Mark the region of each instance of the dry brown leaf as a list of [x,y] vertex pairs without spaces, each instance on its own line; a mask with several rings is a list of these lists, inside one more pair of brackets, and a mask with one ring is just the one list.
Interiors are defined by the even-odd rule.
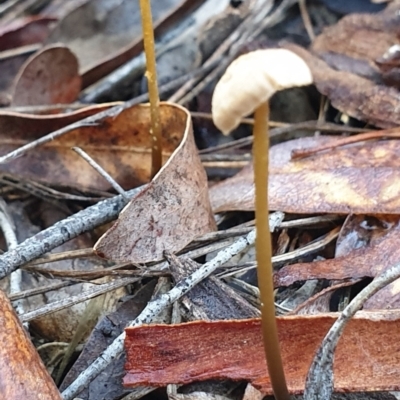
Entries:
[[[1,166],[2,171],[8,172],[43,181],[51,184],[66,185],[103,190],[109,190],[110,186],[90,165],[70,149],[74,146],[78,146],[86,151],[120,184],[125,188],[131,188],[149,181],[151,164],[150,135],[150,117],[147,105],[139,105],[122,110],[117,116],[105,118],[96,125],[88,126],[83,126],[30,152],[19,158]],[[36,139],[52,127],[58,124],[65,124],[61,116],[25,117],[32,121],[37,120],[39,124],[34,124],[28,129],[24,129],[29,122],[24,119],[14,118],[16,114],[9,114],[3,118],[4,124],[10,124],[10,128],[4,131],[5,137],[0,148],[0,154],[5,154],[21,145]],[[160,108],[163,127],[163,156],[165,162],[172,153],[179,145],[186,126],[186,113],[176,107],[163,103]],[[10,129],[14,132],[13,136],[9,139]],[[71,114],[70,118],[78,117]]]
[[0,60],[0,68],[1,72],[0,77],[0,105],[5,106],[10,104],[12,97],[12,93],[14,82],[15,77],[17,76],[18,72],[33,52],[26,52],[14,51],[7,51],[7,56],[3,55]]
[[[338,148],[300,160],[291,160],[291,153],[294,149],[309,148],[327,143],[333,143],[337,138],[320,136],[315,138],[302,138],[273,146],[270,151],[270,170],[269,193],[270,209],[296,213],[331,213],[396,214],[400,208],[400,142],[395,140],[368,142]],[[235,176],[211,187],[210,192],[211,203],[214,212],[233,210],[254,210],[253,166],[249,164]]]
[[[190,115],[185,108],[164,102],[160,110],[162,119],[164,140],[169,141],[169,150],[175,144],[174,152],[150,184],[134,197],[121,213],[116,223],[96,244],[95,250],[100,256],[109,258],[115,261],[126,261],[141,263],[161,259],[165,250],[175,252],[181,249],[193,240],[197,236],[215,230],[216,226],[209,202],[207,179],[205,172],[200,160],[194,140]],[[146,128],[150,125],[148,105],[140,107],[142,119],[133,118],[138,127]],[[149,134],[146,143],[150,140]]]
[[43,42],[47,37],[50,31],[50,25],[58,19],[51,17],[30,16],[26,17],[20,18],[0,28],[0,51],[6,50],[21,46]]
[[[126,329],[125,347],[127,355],[125,385],[129,387],[141,385],[164,386],[170,383],[183,384],[194,381],[212,379],[248,380],[265,394],[273,394],[264,358],[260,319],[209,322],[201,321],[176,325],[153,325]],[[398,344],[400,339],[400,314],[396,311],[360,312],[347,326],[337,348],[334,365],[335,391],[360,391],[398,390],[400,376]],[[332,314],[313,316],[278,317],[277,320],[283,360],[289,391],[293,394],[301,393],[304,389],[305,378],[317,347],[339,314]]]
[[21,68],[15,80],[12,98],[12,106],[19,106],[40,105],[53,104],[67,104],[75,101],[77,98],[81,89],[81,80],[78,69],[78,61],[76,57],[67,47],[59,45],[53,45],[44,48],[29,58]]
[[[374,65],[374,61],[381,56],[391,46],[395,44],[400,44],[398,33],[398,18],[396,14],[400,8],[398,4],[386,9],[379,13],[349,14],[333,25],[326,27],[320,35],[315,38],[312,45],[312,50],[322,57],[331,53],[338,55],[344,55],[355,60],[361,60],[365,61],[364,68],[369,68],[378,72],[378,68]],[[355,62],[352,68],[357,67],[357,62]]]
[[[356,250],[361,254],[363,249],[366,249],[368,258],[368,252],[370,247],[376,245],[380,240],[384,241],[388,232],[399,224],[400,217],[396,216],[381,216],[349,215],[342,226],[336,244],[335,257],[339,260],[344,260],[347,256],[352,257],[352,252]],[[363,278],[357,278],[355,279],[340,281],[333,281],[331,286],[317,293],[295,308],[290,315],[303,314],[313,314],[329,312],[332,297],[339,289],[354,285]],[[348,269],[351,271],[357,270],[358,266],[354,265]],[[375,308],[379,309],[392,308],[398,307],[387,307],[381,306]],[[381,296],[382,291],[387,292],[387,287],[380,291],[378,296]],[[391,304],[392,299],[386,298],[388,304]],[[371,261],[376,262],[373,258]]]
[[[312,72],[315,84],[319,92],[328,97],[334,107],[346,114],[360,120],[382,128],[392,128],[400,125],[400,118],[399,114],[396,110],[400,106],[397,89],[383,84],[377,84],[368,78],[357,75],[344,69],[343,71],[336,68],[332,68],[325,62],[308,51],[295,45],[285,45],[284,47],[298,54],[308,65]],[[353,65],[348,59],[346,64]]]
[[[56,43],[61,42],[68,45],[78,56],[84,87],[88,86],[139,54],[143,48],[141,33],[141,22],[139,1],[123,0],[116,3],[108,0],[90,0],[73,10],[60,21],[49,37],[48,43]],[[200,3],[200,0],[169,0],[152,7],[155,31],[156,35],[173,23],[176,13],[186,12]]]
[[285,266],[275,273],[274,278],[274,283],[276,287],[287,286],[295,282],[310,279],[328,279],[332,280],[355,279],[367,277],[374,277],[387,268],[395,265],[400,262],[400,258],[399,235],[400,225],[398,223],[390,229],[386,235],[372,240],[368,247],[354,250],[345,256],[335,258],[311,263],[304,263],[289,265]]
[[31,400],[41,399],[46,400],[56,400],[61,398],[58,390],[26,333],[20,321],[5,294],[0,289],[0,338],[1,342],[0,351],[0,388],[1,398],[9,400],[18,400],[22,399]]

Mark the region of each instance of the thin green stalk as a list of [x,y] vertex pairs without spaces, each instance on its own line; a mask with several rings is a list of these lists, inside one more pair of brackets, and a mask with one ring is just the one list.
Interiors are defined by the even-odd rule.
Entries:
[[255,114],[255,120],[253,133],[254,139],[253,147],[255,183],[256,247],[257,270],[261,304],[263,340],[269,375],[276,400],[290,400],[289,394],[286,383],[280,351],[275,313],[273,282],[273,277],[271,239],[269,224],[268,189],[269,135],[268,130],[269,108],[268,102],[265,102],[256,109]]
[[152,149],[152,161],[151,176],[154,177],[160,169],[162,165],[162,150],[161,133],[160,104],[157,82],[157,77],[155,53],[154,38],[150,0],[140,0],[140,4],[142,21],[142,26],[144,46],[146,59],[146,71],[145,75],[148,81],[149,98],[150,102],[151,124],[151,132],[152,141],[151,145]]

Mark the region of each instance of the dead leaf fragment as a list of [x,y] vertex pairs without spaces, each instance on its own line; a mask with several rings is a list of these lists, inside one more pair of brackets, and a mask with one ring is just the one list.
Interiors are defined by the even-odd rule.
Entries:
[[[127,374],[124,379],[124,385],[131,387],[140,385],[163,386],[171,383],[184,384],[194,381],[209,379],[218,379],[247,380],[265,394],[273,394],[264,359],[260,319],[209,322],[200,321],[176,325],[152,325],[126,329],[125,347],[127,356],[126,368]],[[361,312],[353,319],[346,328],[337,348],[334,365],[335,392],[361,391],[398,390],[400,376],[398,344],[400,339],[400,315],[397,311],[387,312]],[[277,317],[283,362],[290,394],[299,394],[303,392],[306,375],[312,359],[319,344],[338,315],[333,313],[314,316]]]
[[[82,126],[71,131],[67,134],[44,145],[39,148],[1,166],[0,170],[43,181],[49,184],[75,186],[100,190],[109,190],[110,186],[90,165],[76,154],[71,148],[77,146],[88,152],[90,156],[98,162],[124,188],[129,189],[145,183],[149,181],[151,161],[150,142],[151,138],[149,134],[150,118],[147,106],[138,105],[124,109],[116,116],[104,118],[95,125],[87,126]],[[40,116],[24,115],[12,113],[0,114],[0,127],[4,126],[5,138],[1,137],[0,154],[5,154],[24,144],[37,139],[46,133],[101,110],[111,106],[106,104],[82,110],[78,112],[64,115]],[[183,118],[177,117],[173,106],[162,105],[161,110],[163,125],[163,157],[165,162],[181,141],[186,122]]]
[[352,251],[345,256],[335,258],[311,263],[294,264],[285,266],[275,273],[274,278],[274,285],[278,287],[283,286],[287,286],[295,282],[310,279],[327,279],[334,280],[355,279],[369,277],[374,277],[381,273],[383,270],[400,262],[399,233],[399,224],[389,230],[387,234],[372,241],[368,247],[360,248]]
[[385,65],[384,54],[400,44],[398,32],[398,15],[400,8],[398,1],[394,3],[381,12],[373,14],[353,14],[345,16],[337,23],[327,28],[316,38],[311,47],[313,54],[306,50],[294,45],[284,46],[300,55],[306,61],[312,71],[315,83],[319,91],[328,97],[331,101],[333,106],[350,116],[383,128],[394,127],[400,125],[400,120],[396,110],[399,105],[398,90],[400,83],[398,66]]
[[59,45],[47,46],[27,60],[23,66],[15,79],[14,91],[12,97],[12,106],[19,106],[38,105],[53,104],[67,104],[76,100],[81,88],[81,79],[79,75],[77,58],[67,47]]
[[[87,87],[114,70],[140,53],[143,49],[141,33],[141,22],[139,1],[123,0],[112,2],[105,0],[89,0],[70,11],[57,25],[48,38],[48,43],[63,43],[69,46],[78,57],[83,81],[83,87]],[[169,0],[164,2],[154,2],[152,8],[155,32],[156,36],[172,24],[179,15],[201,4],[201,0]]]
[[32,400],[36,399],[51,400],[61,399],[59,392],[47,371],[33,345],[27,335],[5,294],[0,289],[0,339],[2,344],[0,347],[0,391],[2,398],[10,400],[17,400],[21,399]]
[[[185,109],[176,105],[164,103],[161,108],[162,130],[166,140],[179,143],[171,156],[150,184],[134,198],[130,202],[121,213],[116,223],[97,243],[94,248],[98,255],[117,261],[127,261],[141,263],[161,259],[165,250],[173,252],[180,250],[197,236],[215,230],[216,226],[209,202],[207,179],[205,172],[200,160],[194,140],[190,115]],[[143,106],[142,110],[146,116],[147,128],[150,122],[148,106]],[[169,129],[165,125],[166,117],[174,121],[174,129]]]
[[[317,138],[302,138],[279,144],[270,148],[270,168],[269,193],[270,209],[296,213],[331,213],[346,214],[351,213],[374,214],[397,214],[400,207],[400,171],[399,166],[400,142],[395,140],[366,142],[339,148],[300,160],[291,160],[291,152],[296,149],[303,149],[334,142],[337,138],[321,136]],[[249,164],[235,176],[211,187],[210,192],[211,202],[214,212],[233,210],[254,210],[253,166]]]
[[53,17],[47,17],[31,16],[18,19],[9,24],[0,28],[0,51],[11,49],[18,47],[36,43],[41,43],[46,39],[50,31],[50,25],[57,20]]

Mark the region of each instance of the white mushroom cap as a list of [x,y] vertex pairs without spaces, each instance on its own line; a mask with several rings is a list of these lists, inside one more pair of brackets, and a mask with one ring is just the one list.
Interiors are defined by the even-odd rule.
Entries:
[[254,111],[261,104],[266,101],[277,91],[288,88],[308,85],[313,82],[311,71],[303,59],[291,51],[284,49],[266,49],[248,53],[237,58],[227,69],[225,73],[215,87],[212,100],[212,112],[214,124],[226,135],[240,124],[241,119]]

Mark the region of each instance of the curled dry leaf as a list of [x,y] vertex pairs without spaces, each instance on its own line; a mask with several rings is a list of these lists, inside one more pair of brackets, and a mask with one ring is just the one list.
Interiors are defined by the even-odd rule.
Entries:
[[52,379],[48,373],[33,345],[27,335],[24,329],[5,294],[0,289],[0,339],[2,344],[0,347],[0,389],[1,397],[8,400],[17,400],[21,399],[32,400],[36,399],[51,400],[62,399]]
[[[70,149],[77,146],[88,152],[119,184],[126,188],[131,188],[148,182],[150,177],[151,157],[150,144],[151,138],[149,134],[150,118],[147,107],[138,105],[122,110],[117,116],[105,118],[97,124],[74,129],[67,134],[48,143],[18,158],[0,166],[0,170],[57,185],[77,185],[84,188],[103,190],[109,190],[110,186],[90,165]],[[81,110],[80,114],[73,114],[49,116],[23,116],[14,113],[0,114],[0,123],[8,128],[0,131],[8,136],[1,139],[0,154],[5,154],[21,145],[34,140],[48,132],[90,114],[101,110],[103,106],[98,105],[92,109]],[[165,162],[172,153],[179,145],[185,130],[186,123],[183,117],[177,117],[174,107],[164,104],[161,108],[161,117],[163,121],[163,157]],[[14,134],[9,138],[10,130]],[[28,125],[33,120],[35,124]]]
[[78,61],[75,55],[67,47],[59,45],[47,46],[27,60],[19,72],[15,80],[12,102],[12,106],[20,106],[70,103],[76,100],[81,89],[81,80],[78,69]]
[[[127,261],[139,263],[161,259],[165,250],[175,252],[181,249],[193,240],[197,236],[215,230],[216,226],[209,202],[207,179],[205,172],[200,160],[194,140],[190,116],[186,109],[176,105],[166,103],[162,103],[160,107],[163,137],[163,149],[175,147],[173,153],[149,185],[135,197],[129,203],[121,213],[116,223],[95,245],[95,250],[99,256],[110,258],[115,261]],[[136,118],[137,127],[148,133],[150,123],[150,116],[148,104],[139,107],[141,119]],[[147,144],[151,136],[147,135]]]
[[[267,394],[273,394],[264,358],[260,319],[209,322],[201,321],[176,325],[158,325],[127,328],[125,344],[127,358],[124,384],[129,387],[141,385],[164,386],[171,383],[184,384],[194,381],[212,379],[248,380],[258,389]],[[335,391],[356,391],[398,390],[400,375],[398,345],[400,338],[400,315],[397,311],[359,312],[346,328],[337,348],[334,365]],[[277,317],[283,362],[289,391],[293,394],[300,394],[304,389],[305,379],[312,359],[319,344],[338,315],[333,313],[313,316]]]
[[[321,137],[315,138],[302,138],[273,146],[270,151],[270,169],[269,192],[270,209],[296,213],[333,213],[394,214],[398,212],[400,205],[400,171],[399,166],[400,142],[395,140],[367,142],[339,148],[300,160],[291,160],[292,150],[308,148],[328,143],[334,143],[335,137]],[[254,210],[253,166],[249,164],[235,176],[211,187],[210,192],[211,203],[214,212],[233,210]]]

